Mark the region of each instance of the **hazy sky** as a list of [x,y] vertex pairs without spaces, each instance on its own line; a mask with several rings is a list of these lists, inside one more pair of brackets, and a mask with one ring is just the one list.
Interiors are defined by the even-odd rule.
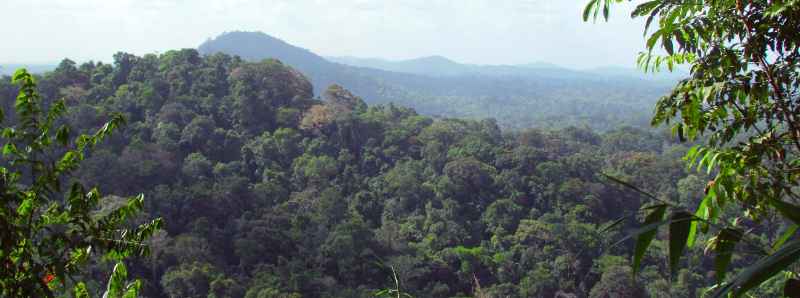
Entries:
[[240,30],[261,31],[325,56],[348,56],[402,59],[433,55],[442,55],[460,62],[483,64],[514,64],[536,62],[547,62],[578,68],[611,65],[634,67],[635,55],[643,48],[642,21],[631,21],[625,8],[615,11],[611,22],[583,23],[580,17],[585,0],[0,0],[0,62],[49,63],[68,57],[76,61],[97,60],[108,61],[114,52],[121,51],[142,54],[197,46],[205,40],[226,31]]

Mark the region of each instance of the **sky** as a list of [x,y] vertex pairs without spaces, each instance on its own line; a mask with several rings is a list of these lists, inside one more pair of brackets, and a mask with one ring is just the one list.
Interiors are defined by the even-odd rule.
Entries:
[[518,64],[545,62],[576,68],[587,68],[608,66],[635,67],[635,56],[644,48],[643,21],[629,18],[630,4],[625,4],[614,11],[610,22],[582,22],[581,16],[582,9],[587,0],[1,0],[0,5],[0,63],[54,63],[66,58],[81,62],[92,60],[109,62],[113,53],[121,51],[137,54],[160,53],[173,49],[194,48],[207,39],[228,31],[261,31],[324,56],[352,56],[396,60],[439,55],[464,63],[481,64]]

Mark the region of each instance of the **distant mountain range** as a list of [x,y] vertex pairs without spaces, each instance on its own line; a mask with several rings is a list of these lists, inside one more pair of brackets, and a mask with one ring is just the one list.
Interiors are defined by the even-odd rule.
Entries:
[[473,76],[477,75],[496,76],[516,76],[520,77],[531,76],[537,76],[565,78],[576,78],[588,75],[550,64],[508,65],[484,65],[462,64],[451,60],[442,56],[430,56],[414,59],[397,61],[393,61],[376,58],[334,57],[326,57],[328,60],[342,64],[354,66],[378,69],[395,72],[407,73],[430,76]]
[[547,77],[567,79],[590,79],[598,77],[596,76],[646,80],[651,81],[674,82],[684,77],[687,72],[677,71],[673,73],[663,72],[652,74],[646,74],[637,69],[618,67],[604,67],[581,70],[576,70],[563,67],[550,63],[540,62],[517,65],[487,65],[465,64],[459,63],[442,56],[431,56],[412,59],[395,61],[378,58],[362,58],[346,56],[339,57],[329,56],[325,58],[333,62],[353,66],[379,69],[389,71],[434,76],[453,76],[476,75],[501,76],[518,76],[523,77],[530,76]]

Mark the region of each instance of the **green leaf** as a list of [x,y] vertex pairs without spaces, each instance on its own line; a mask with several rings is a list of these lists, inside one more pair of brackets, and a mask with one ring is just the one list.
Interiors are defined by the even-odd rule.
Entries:
[[79,283],[75,285],[73,289],[73,298],[90,298],[90,295],[86,286],[83,282],[77,282]]
[[707,169],[707,173],[705,174],[710,174],[713,170],[716,163],[721,154],[722,153],[716,153],[712,158],[708,164]]
[[[674,53],[673,43],[670,37],[669,36],[671,35],[664,33],[666,34],[662,34],[662,45],[665,50],[669,55],[673,55]],[[671,71],[671,66],[670,69]]]
[[628,216],[624,216],[616,220],[610,224],[600,230],[599,233],[604,233],[608,231],[622,223],[624,220],[628,218]]
[[23,201],[17,208],[17,213],[23,218],[28,216],[32,212],[34,205],[34,196],[27,196]]
[[63,125],[58,129],[58,130],[56,134],[56,140],[60,143],[65,146],[69,144],[69,138],[70,130],[69,126]]
[[67,151],[58,163],[56,168],[60,171],[64,171],[66,170],[75,168],[78,164],[80,160],[80,158],[79,154],[74,151]]
[[9,155],[17,152],[17,149],[15,145],[11,143],[6,143],[3,147],[2,151],[3,155]]
[[583,21],[588,21],[593,11],[595,10],[599,0],[590,0],[588,4],[585,7],[582,15]]
[[16,134],[16,130],[15,129],[11,127],[6,127],[8,128],[4,128],[0,134],[3,138],[8,138],[6,139],[14,138]]
[[644,16],[651,13],[651,11],[655,9],[662,1],[663,0],[653,0],[640,4],[632,11],[631,16],[633,18],[637,17]]
[[800,238],[786,243],[780,250],[759,260],[754,264],[744,269],[730,282],[719,288],[711,297],[720,298],[732,292],[735,296],[739,296],[777,274],[792,264],[800,258]]
[[[633,231],[629,233],[624,237],[611,245],[613,247],[619,245],[632,238],[636,238],[651,231],[658,229],[661,225],[669,224],[672,220],[665,220],[649,224],[643,225]],[[660,204],[659,207],[655,207],[660,209]]]
[[774,243],[772,248],[772,252],[774,252],[781,248],[786,241],[794,235],[800,226],[796,224],[793,224],[793,225],[787,228],[786,230],[778,240]]
[[731,261],[735,246],[741,239],[741,233],[735,229],[727,228],[720,231],[717,237],[715,250],[716,256],[714,262],[714,266],[718,283],[722,283],[727,273],[727,269]]
[[796,224],[800,224],[800,207],[783,201],[779,199],[770,199],[769,201],[782,215],[790,220]]
[[[718,202],[723,199],[722,196],[718,195],[716,191],[720,188],[716,183],[708,189],[708,193],[704,199],[707,200],[705,208],[705,213],[700,217],[707,221],[712,221],[717,217],[718,213],[717,207],[713,204],[715,201]],[[702,223],[701,231],[706,234],[710,225],[707,223]]]
[[694,218],[692,214],[684,211],[673,212],[671,216],[672,221],[669,227],[669,262],[671,275],[675,276],[678,264],[688,241],[690,233],[691,224]]
[[139,293],[141,288],[141,281],[137,280],[128,285],[124,294],[121,298],[135,298],[139,297]]
[[[655,227],[642,233],[641,235],[637,236],[636,244],[634,248],[633,271],[634,276],[638,271],[644,254],[654,238],[656,234],[658,225]],[[649,215],[646,218],[644,223],[645,227],[658,223],[663,219],[666,210],[666,206],[660,206],[660,207],[653,209]]]
[[25,79],[31,75],[28,72],[25,68],[20,68],[15,71],[12,77],[12,78],[11,82],[15,84]]
[[107,289],[103,296],[104,297],[112,297],[116,298],[118,297],[122,297],[125,286],[125,281],[127,278],[127,270],[124,264],[120,261],[114,266],[113,271],[110,278],[108,282]]
[[655,44],[658,40],[661,35],[661,30],[655,32],[647,39],[646,44],[648,50],[652,51],[653,47],[654,49]]
[[695,145],[690,148],[685,155],[684,160],[691,162],[695,162],[693,161],[696,160],[696,157],[698,149],[700,148],[699,145]]
[[766,9],[765,14],[766,16],[771,17],[776,17],[785,12],[785,11],[798,3],[798,1],[786,0],[788,1],[775,1]]
[[[709,201],[709,197],[705,196],[701,201],[695,213],[695,217],[700,219],[707,220],[708,218],[708,214],[707,205]],[[696,241],[696,237],[699,221],[691,221],[690,226],[689,233],[686,245],[689,249],[693,247]]]
[[378,297],[386,296],[389,295],[389,290],[387,289],[383,289],[374,293],[373,296]]
[[697,163],[698,171],[701,171],[703,167],[705,167],[706,164],[709,160],[713,153],[710,149],[709,151],[706,151],[701,160]]

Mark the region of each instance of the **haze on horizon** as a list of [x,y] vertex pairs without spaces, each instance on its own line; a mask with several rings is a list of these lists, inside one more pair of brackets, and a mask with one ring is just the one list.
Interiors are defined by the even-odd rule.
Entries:
[[584,23],[580,17],[585,0],[473,0],[467,1],[445,0],[406,0],[393,2],[372,0],[40,0],[8,0],[0,3],[0,34],[5,38],[0,47],[0,63],[54,63],[64,58],[80,61],[110,61],[113,53],[123,51],[140,55],[182,48],[194,48],[207,39],[228,31],[242,30],[261,31],[324,56],[347,56],[396,60],[439,55],[464,63],[483,64],[520,64],[544,62],[575,68],[587,68],[607,66],[634,67],[635,55],[643,49],[642,21],[630,19],[628,11],[632,5],[617,10],[610,22]]

